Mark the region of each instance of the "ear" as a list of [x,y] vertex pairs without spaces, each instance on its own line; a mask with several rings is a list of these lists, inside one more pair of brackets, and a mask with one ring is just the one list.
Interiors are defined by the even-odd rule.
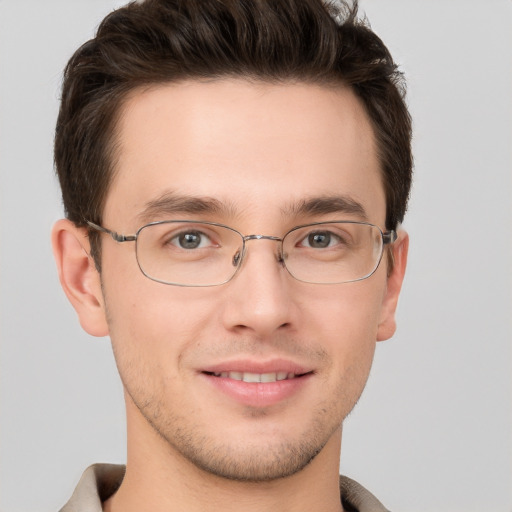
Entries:
[[394,262],[392,270],[388,277],[386,289],[384,294],[377,334],[377,341],[383,341],[392,337],[396,330],[395,312],[397,307],[398,299],[405,274],[409,242],[408,234],[404,231],[400,229],[397,240],[392,245],[393,258]]
[[108,336],[108,328],[102,291],[100,277],[90,253],[90,246],[86,228],[78,227],[67,219],[62,219],[56,222],[52,230],[52,244],[61,286],[78,315],[81,326],[85,331],[94,336]]

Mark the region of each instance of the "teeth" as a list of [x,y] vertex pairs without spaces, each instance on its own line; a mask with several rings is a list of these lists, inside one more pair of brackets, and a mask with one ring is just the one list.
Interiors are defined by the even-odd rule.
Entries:
[[230,378],[234,380],[247,382],[248,383],[269,383],[289,379],[293,379],[296,375],[293,373],[282,372],[272,373],[263,373],[263,374],[247,372],[237,372],[233,371],[231,372],[227,372],[213,373],[217,377],[226,378]]
[[262,379],[263,375],[268,376],[272,374],[259,374],[247,372],[244,372],[242,376],[242,381],[250,383],[261,382],[261,377]]

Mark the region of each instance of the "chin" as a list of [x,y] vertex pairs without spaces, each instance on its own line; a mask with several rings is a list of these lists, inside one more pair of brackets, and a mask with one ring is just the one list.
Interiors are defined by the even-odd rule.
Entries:
[[258,446],[252,447],[243,446],[238,449],[228,446],[197,450],[187,450],[181,453],[199,469],[209,474],[223,479],[241,482],[270,482],[289,477],[299,472],[311,463],[324,447],[325,443],[319,447],[318,443],[304,443],[297,446],[289,443],[284,443],[278,446],[262,448]]
[[222,432],[226,435],[215,435],[211,430],[189,425],[187,429],[166,429],[158,435],[165,440],[170,448],[197,468],[211,475],[224,479],[241,482],[268,482],[289,477],[301,471],[313,461],[340,429],[340,421],[326,417],[326,409],[317,414],[315,420],[302,425],[303,431],[290,435],[291,429],[277,429],[269,424],[263,425],[256,431],[240,426],[241,431],[234,432],[219,428],[216,432]]

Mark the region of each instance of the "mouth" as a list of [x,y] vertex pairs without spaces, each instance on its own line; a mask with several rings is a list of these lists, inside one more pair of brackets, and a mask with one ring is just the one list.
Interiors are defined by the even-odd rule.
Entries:
[[243,372],[235,371],[224,371],[220,372],[202,372],[208,375],[224,379],[230,379],[247,383],[272,383],[282,381],[297,379],[305,376],[313,372],[308,372],[296,374],[297,373],[283,371],[264,373]]
[[240,404],[254,408],[267,407],[281,403],[285,403],[311,386],[316,369],[285,359],[277,359],[262,361],[251,359],[240,359],[221,362],[201,369],[199,373],[210,388],[236,402]]

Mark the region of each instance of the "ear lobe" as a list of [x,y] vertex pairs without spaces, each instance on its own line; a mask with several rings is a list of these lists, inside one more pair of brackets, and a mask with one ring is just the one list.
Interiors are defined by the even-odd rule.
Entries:
[[100,276],[90,255],[90,245],[85,228],[79,228],[67,219],[62,219],[56,222],[52,230],[52,241],[53,251],[57,266],[60,282],[63,289],[78,315],[81,326],[85,331],[94,336],[108,336],[108,330],[101,286]]
[[383,341],[392,337],[396,330],[395,314],[399,296],[405,273],[407,260],[409,241],[408,234],[402,230],[398,232],[398,237],[392,247],[394,262],[393,268],[387,279],[387,284],[383,299],[380,318],[377,333],[377,341]]

